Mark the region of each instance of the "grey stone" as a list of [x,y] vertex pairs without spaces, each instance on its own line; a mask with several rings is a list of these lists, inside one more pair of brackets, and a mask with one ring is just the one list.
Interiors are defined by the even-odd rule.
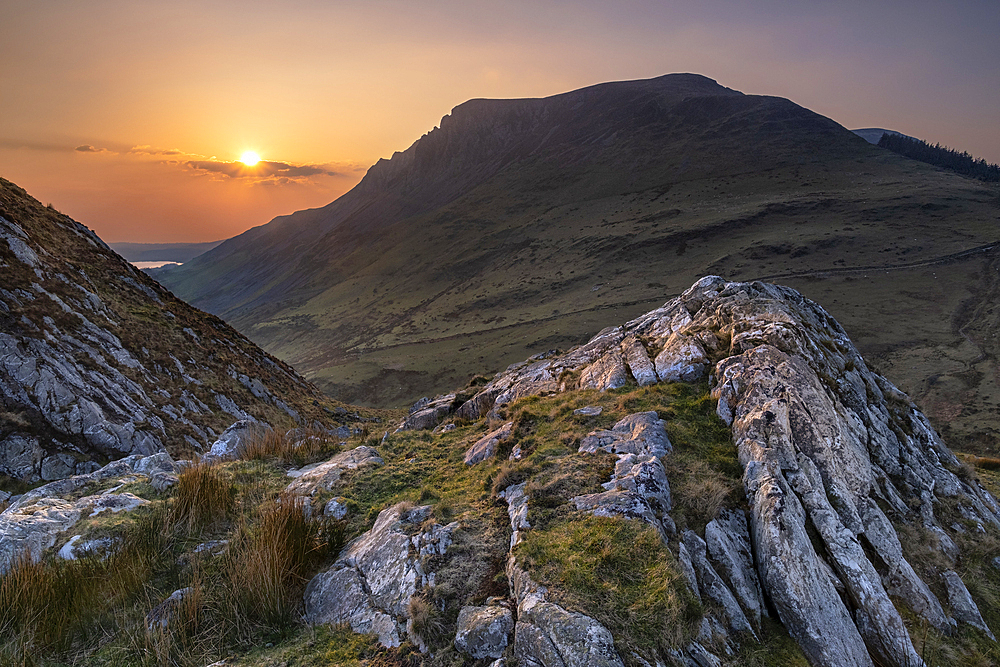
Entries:
[[255,420],[249,419],[241,419],[227,428],[213,444],[209,452],[210,457],[226,460],[237,458],[240,454],[240,449],[254,439],[261,437],[265,431],[266,427]]
[[491,658],[496,659],[503,657],[509,641],[509,637],[514,628],[513,615],[509,609],[499,606],[488,606],[484,607],[463,607],[458,614],[457,631],[454,642],[456,649],[468,654],[477,659]]
[[603,412],[603,408],[599,406],[585,406],[585,407],[573,410],[573,414],[583,416],[599,416]]
[[146,628],[148,632],[163,631],[167,629],[172,621],[176,616],[184,599],[191,594],[192,588],[186,587],[175,591],[147,614],[145,618]]
[[430,506],[412,507],[401,503],[380,512],[373,528],[347,545],[331,568],[315,576],[307,585],[304,598],[306,622],[312,624],[347,624],[356,632],[376,634],[384,646],[398,646],[405,630],[410,601],[417,590],[434,584],[433,573],[426,572],[422,565],[425,556],[445,553],[450,542],[452,532],[459,524],[423,526],[412,538],[406,531],[407,527],[419,526],[430,514]]
[[342,474],[345,470],[353,470],[370,466],[380,466],[384,464],[384,460],[380,457],[376,449],[363,445],[351,450],[338,453],[324,463],[307,466],[301,469],[288,471],[288,476],[296,479],[286,487],[286,492],[297,495],[308,496],[314,495],[318,490],[331,490],[340,479]]
[[136,467],[143,467],[144,457],[134,455],[111,463],[96,471],[51,482],[10,500],[9,506],[0,513],[0,575],[7,570],[14,558],[25,552],[34,560],[39,560],[45,551],[53,547],[63,533],[73,528],[82,516],[100,514],[107,511],[114,513],[130,511],[149,502],[133,494],[108,492],[83,496],[73,501],[65,500],[63,496],[77,493],[112,479],[142,480],[142,474],[136,472]]
[[582,453],[594,453],[599,450],[617,454],[636,454],[663,457],[673,449],[665,429],[665,422],[659,418],[656,412],[652,411],[629,415],[616,423],[612,429],[590,433],[582,439],[579,449]]
[[705,537],[707,548],[715,567],[739,602],[747,617],[755,627],[759,628],[761,616],[767,614],[766,607],[754,565],[749,532],[744,514],[739,511],[724,511],[706,526]]
[[466,452],[464,460],[466,465],[473,465],[489,458],[493,457],[497,446],[511,437],[513,430],[513,422],[508,422],[487,434],[480,439]]
[[673,334],[667,341],[664,347],[654,360],[657,375],[662,382],[693,381],[699,379],[704,373],[709,360],[702,346],[696,338],[679,333]]
[[708,598],[718,604],[722,609],[728,621],[729,627],[736,632],[747,632],[756,638],[755,630],[747,618],[735,596],[707,559],[707,547],[704,541],[693,531],[688,530],[683,532],[682,541],[688,552],[698,580],[698,586],[701,593],[702,599]]
[[613,348],[582,371],[579,385],[581,389],[596,389],[600,391],[619,388],[627,384],[630,378],[621,349]]
[[520,606],[515,631],[514,655],[521,665],[541,666],[620,667],[624,665],[614,646],[614,640],[609,631],[593,619],[582,614],[569,612],[557,605],[545,602]]
[[455,394],[438,396],[433,400],[425,398],[417,402],[411,409],[409,414],[396,430],[417,430],[432,429],[438,425],[444,417],[450,414],[456,398]]
[[961,578],[956,572],[949,570],[942,573],[942,578],[946,586],[949,604],[955,617],[959,621],[966,623],[982,631],[996,642],[996,638],[991,630],[986,624],[981,615],[980,611]]
[[648,386],[657,383],[659,379],[652,361],[651,361],[644,345],[635,335],[629,335],[622,343],[622,348],[628,367],[639,386]]
[[338,520],[346,517],[348,510],[346,503],[346,499],[342,497],[333,498],[324,505],[324,515]]

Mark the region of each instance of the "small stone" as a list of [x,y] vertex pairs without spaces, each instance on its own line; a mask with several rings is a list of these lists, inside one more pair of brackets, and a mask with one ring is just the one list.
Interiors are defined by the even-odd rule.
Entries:
[[473,465],[493,456],[497,446],[504,441],[511,437],[513,430],[513,422],[508,422],[484,436],[479,440],[467,451],[464,461],[468,465]]
[[585,407],[574,410],[574,415],[589,416],[598,416],[603,412],[603,408],[600,406],[585,406]]
[[346,503],[346,499],[342,497],[332,499],[325,505],[323,515],[339,520],[344,518],[347,514],[348,509]]
[[956,572],[950,570],[943,573],[942,577],[946,586],[949,604],[956,619],[966,623],[986,633],[992,640],[997,641],[994,635],[983,619],[979,609],[961,578]]

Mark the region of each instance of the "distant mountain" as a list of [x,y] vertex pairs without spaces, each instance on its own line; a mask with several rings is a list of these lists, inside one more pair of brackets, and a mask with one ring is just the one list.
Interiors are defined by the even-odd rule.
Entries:
[[109,244],[112,250],[131,262],[145,262],[168,261],[182,263],[187,261],[218,246],[222,241],[199,243],[140,243],[122,242]]
[[880,128],[865,128],[852,130],[852,132],[866,140],[869,143],[877,145],[884,134],[896,135],[898,136],[907,137],[909,136],[896,131]]
[[589,333],[649,309],[708,272],[742,280],[771,277],[827,304],[868,356],[916,398],[925,399],[938,426],[994,448],[997,423],[980,417],[1000,407],[1000,392],[981,379],[992,375],[977,359],[992,356],[993,338],[970,338],[966,318],[992,312],[972,306],[993,288],[985,283],[993,257],[1000,190],[932,169],[870,145],[849,130],[786,99],[741,94],[700,75],[676,74],[648,80],[607,83],[543,99],[473,100],[460,105],[410,148],[374,165],[355,188],[324,208],[301,211],[248,231],[180,267],[157,270],[155,275],[183,298],[222,317],[341,400],[396,405],[461,384],[475,374],[499,369],[528,354],[575,345]]
[[304,424],[323,417],[327,398],[285,364],[270,356],[219,319],[190,307],[109,249],[91,230],[37,201],[15,185],[0,178],[0,470],[0,474],[30,482],[57,479],[94,470],[107,461],[131,454],[149,454],[166,450],[178,457],[206,450],[226,428],[239,419],[254,419],[278,426]]

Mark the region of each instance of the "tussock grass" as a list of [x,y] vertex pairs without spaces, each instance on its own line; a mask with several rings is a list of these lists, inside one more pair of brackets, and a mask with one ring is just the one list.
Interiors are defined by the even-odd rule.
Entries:
[[238,525],[223,568],[231,599],[233,618],[243,622],[275,627],[289,625],[296,619],[301,605],[301,594],[308,576],[336,545],[323,540],[318,522],[306,520],[301,505],[294,496],[282,495],[274,502],[262,508],[253,521]]
[[[248,460],[257,460],[274,461],[281,465],[300,466],[320,460],[339,450],[339,440],[323,431],[312,429],[294,429],[288,433],[269,428],[261,431],[242,445],[239,450],[241,458]],[[367,435],[368,423],[365,423],[362,441]]]
[[232,486],[224,480],[217,466],[212,464],[198,463],[182,471],[179,476],[169,521],[173,525],[182,526],[189,532],[199,529],[226,518],[233,507],[234,494]]

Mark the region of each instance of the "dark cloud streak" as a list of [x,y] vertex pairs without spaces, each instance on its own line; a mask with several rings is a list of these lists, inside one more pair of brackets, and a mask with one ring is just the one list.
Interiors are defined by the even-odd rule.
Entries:
[[336,176],[343,175],[338,172],[330,170],[325,165],[296,165],[288,163],[262,160],[252,167],[239,162],[228,162],[208,160],[192,160],[185,163],[188,167],[200,171],[220,174],[230,178],[266,179],[271,178],[300,179],[323,175],[328,176]]

